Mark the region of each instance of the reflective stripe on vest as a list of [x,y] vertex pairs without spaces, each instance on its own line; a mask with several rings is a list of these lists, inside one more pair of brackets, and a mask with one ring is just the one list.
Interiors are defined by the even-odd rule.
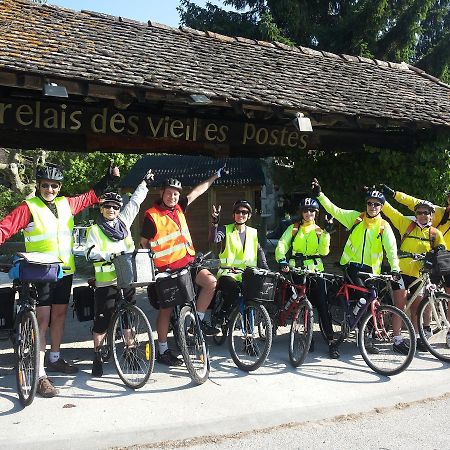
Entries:
[[156,235],[150,241],[150,246],[154,253],[154,262],[156,267],[161,267],[178,261],[188,254],[194,256],[195,252],[189,230],[186,221],[185,216],[179,205],[176,204],[175,211],[181,227],[168,215],[164,213],[155,207],[150,208],[147,213],[152,219],[156,227]]
[[[220,260],[221,266],[228,266],[241,269],[245,269],[245,267],[257,267],[257,256],[258,244],[257,229],[246,226],[246,235],[244,249],[239,235],[239,231],[235,228],[235,224],[230,224],[225,226],[225,245],[224,249],[219,256]],[[216,277],[227,275],[241,282],[242,277],[242,273],[233,273],[232,271],[225,269],[219,269]]]
[[57,211],[58,219],[43,201],[37,196],[25,201],[29,208],[33,219],[34,227],[32,230],[24,229],[25,247],[27,252],[37,252],[46,253],[57,257],[62,261],[63,265],[71,269],[65,270],[65,274],[72,274],[75,270],[75,265],[73,253],[73,237],[72,233],[74,225],[73,215],[68,200],[64,197],[57,197],[54,201]]
[[[113,241],[107,237],[97,224],[92,226],[87,230],[92,236],[93,240],[96,242],[98,247],[101,252],[112,253],[120,253],[124,251],[128,253],[133,252],[135,248],[134,243],[130,234],[122,241]],[[114,264],[106,261],[102,261],[98,262],[94,262],[95,278],[98,283],[108,283],[116,281],[117,277],[115,270]]]

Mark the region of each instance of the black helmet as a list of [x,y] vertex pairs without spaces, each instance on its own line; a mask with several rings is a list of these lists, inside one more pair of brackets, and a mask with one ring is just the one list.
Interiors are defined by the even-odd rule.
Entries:
[[111,203],[116,204],[121,207],[123,206],[123,201],[121,195],[115,192],[107,192],[102,194],[99,198],[99,205],[101,206],[106,203]]
[[414,211],[417,211],[418,208],[423,208],[428,209],[430,213],[434,213],[435,212],[435,208],[433,204],[429,201],[425,200],[420,200],[414,207]]
[[253,211],[251,204],[246,200],[239,200],[235,202],[233,206],[233,214],[239,207],[243,207],[247,209],[251,215]]
[[181,193],[182,189],[182,185],[181,182],[177,179],[173,178],[169,178],[164,181],[162,185],[162,189],[164,189],[168,187],[174,188],[180,191]]
[[308,198],[303,198],[299,203],[299,209],[302,210],[311,209],[315,209],[317,212],[319,209],[319,205],[318,201],[314,198],[306,197]]
[[377,199],[383,206],[385,203],[385,198],[384,194],[380,191],[373,188],[374,189],[369,189],[366,193],[366,201],[373,198],[373,199]]
[[64,177],[63,170],[59,167],[55,165],[47,165],[45,166],[38,166],[36,170],[36,180],[40,180],[44,179],[57,181],[61,183],[64,179]]

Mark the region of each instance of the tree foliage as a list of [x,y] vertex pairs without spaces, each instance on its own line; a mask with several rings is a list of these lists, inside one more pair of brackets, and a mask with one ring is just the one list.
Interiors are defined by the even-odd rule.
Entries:
[[450,0],[223,0],[224,5],[234,7],[237,11],[226,11],[208,2],[205,8],[200,7],[190,0],[181,0],[179,11],[182,24],[201,30],[209,30],[224,34],[289,43],[337,53],[343,53],[399,62],[403,61],[411,63],[438,77],[448,79],[448,69],[450,61]]

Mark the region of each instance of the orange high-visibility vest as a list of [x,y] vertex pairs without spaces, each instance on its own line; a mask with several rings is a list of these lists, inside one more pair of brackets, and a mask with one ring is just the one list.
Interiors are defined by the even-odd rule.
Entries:
[[150,247],[154,254],[154,263],[157,268],[168,265],[180,260],[188,254],[194,256],[195,251],[186,221],[185,216],[180,206],[176,205],[174,210],[178,218],[181,227],[168,215],[164,213],[157,208],[153,207],[147,210],[146,214],[149,215],[154,222],[156,227],[156,235],[150,241]]

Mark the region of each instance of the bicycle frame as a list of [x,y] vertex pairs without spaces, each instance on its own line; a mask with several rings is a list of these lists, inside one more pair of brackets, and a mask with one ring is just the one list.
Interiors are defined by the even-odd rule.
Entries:
[[[307,289],[306,284],[297,284],[291,283],[286,279],[281,285],[281,303],[277,312],[278,319],[276,326],[286,326],[289,319],[298,310],[300,302],[306,297],[306,291]],[[296,290],[297,298],[289,305],[288,309],[285,309],[285,305],[288,298],[288,291],[293,288]]]

